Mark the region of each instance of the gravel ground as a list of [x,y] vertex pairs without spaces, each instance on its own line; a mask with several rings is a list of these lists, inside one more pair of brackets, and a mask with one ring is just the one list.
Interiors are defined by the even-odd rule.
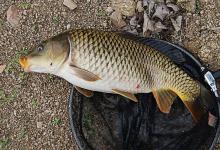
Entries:
[[[84,28],[91,27],[101,29],[112,29],[109,19],[104,10],[110,5],[108,0],[89,0],[77,1],[78,9],[71,11],[62,4],[63,0],[50,0],[46,1],[40,0],[27,0],[26,2],[18,0],[14,1],[0,0],[0,63],[8,65],[6,69],[0,76],[0,142],[6,145],[6,149],[77,149],[75,142],[73,142],[70,135],[67,108],[67,100],[69,93],[69,83],[57,77],[45,74],[29,73],[27,74],[22,71],[17,63],[17,59],[22,53],[26,53],[33,46],[37,44],[41,41],[66,30],[69,25],[72,28]],[[199,8],[200,13],[188,12],[183,16],[186,21],[183,26],[181,32],[173,33],[172,40],[176,42],[181,43],[202,60],[206,63],[211,70],[216,70],[220,68],[220,40],[220,14],[218,6],[213,0],[201,0],[201,4]],[[13,29],[6,20],[6,12],[11,5],[16,5],[19,9],[20,21],[20,25]],[[187,6],[183,5],[183,8]]]
[[[69,25],[73,28],[79,27],[84,28],[90,27],[97,28],[106,28],[109,22],[103,10],[108,6],[108,2],[104,0],[100,2],[92,0],[89,4],[86,0],[77,2],[78,8],[72,11],[70,10],[62,4],[63,0],[51,0],[45,1],[41,0],[27,1],[25,3],[21,1],[4,1],[0,0],[0,19],[1,23],[0,30],[0,62],[7,65],[6,70],[0,76],[0,99],[6,102],[0,101],[0,141],[7,144],[6,149],[77,149],[75,142],[72,142],[68,119],[67,108],[67,97],[68,99],[70,85],[65,81],[57,77],[45,74],[41,74],[31,73],[27,74],[22,71],[17,63],[17,59],[20,54],[26,51],[41,41],[66,30]],[[6,20],[6,10],[12,5],[18,6],[21,19],[20,24],[17,28],[12,28]]]

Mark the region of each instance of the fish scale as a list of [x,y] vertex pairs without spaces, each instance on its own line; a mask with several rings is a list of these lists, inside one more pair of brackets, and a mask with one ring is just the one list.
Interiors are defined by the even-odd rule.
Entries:
[[[197,83],[192,79],[188,80],[189,76],[168,59],[167,57],[150,47],[119,36],[119,35],[114,33],[110,34],[108,32],[100,31],[98,33],[94,30],[75,30],[69,34],[71,34],[73,49],[76,53],[80,53],[74,56],[76,60],[76,66],[92,72],[98,75],[102,78],[111,80],[116,83],[124,83],[121,81],[125,81],[129,83],[129,86],[123,88],[123,90],[128,91],[137,91],[137,85],[141,85],[142,93],[146,89],[158,89],[162,87],[168,88],[169,87],[177,89],[185,90],[193,96],[198,95],[199,92]],[[176,81],[172,83],[170,80]],[[172,77],[175,76],[176,80]],[[165,78],[166,82],[163,82]],[[186,83],[183,85],[180,83]],[[192,91],[188,91],[189,88]]]

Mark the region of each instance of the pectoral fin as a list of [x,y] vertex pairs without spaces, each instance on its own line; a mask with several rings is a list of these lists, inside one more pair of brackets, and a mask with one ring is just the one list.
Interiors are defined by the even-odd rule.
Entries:
[[74,74],[75,75],[80,78],[87,81],[93,82],[102,79],[97,75],[93,74],[93,73],[83,69],[79,68],[75,66],[71,66],[72,70],[73,68]]
[[172,91],[168,89],[161,89],[159,90],[153,90],[153,94],[156,100],[158,106],[161,112],[165,113],[169,113],[171,106],[172,105],[174,100],[176,99],[177,95]]
[[94,95],[93,91],[92,91],[78,87],[79,86],[75,86],[75,88],[78,92],[87,97],[92,97]]
[[137,102],[138,101],[134,94],[126,92],[116,89],[112,89],[113,93],[118,94],[127,98],[135,102]]

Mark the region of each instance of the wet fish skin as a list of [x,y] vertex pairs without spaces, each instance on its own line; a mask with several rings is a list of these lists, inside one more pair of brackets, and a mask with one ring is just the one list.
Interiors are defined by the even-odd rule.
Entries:
[[39,46],[35,47],[32,53],[27,56],[20,59],[20,63],[25,70],[38,72],[51,73],[61,77],[78,87],[82,88],[82,93],[86,93],[87,96],[93,94],[90,92],[86,92],[86,90],[96,91],[119,94],[129,98],[134,101],[138,101],[133,94],[138,93],[147,93],[152,92],[161,111],[165,113],[168,113],[175,99],[178,95],[192,114],[195,120],[199,120],[204,112],[203,108],[195,103],[196,99],[201,93],[200,91],[208,94],[208,90],[203,87],[199,82],[193,79],[170,59],[159,51],[145,44],[133,40],[117,32],[110,32],[91,29],[78,29],[63,33],[41,43],[43,50],[39,51]]
[[103,31],[91,30],[79,30],[70,32],[71,41],[73,46],[72,49],[72,58],[71,62],[76,66],[94,73],[107,82],[107,84],[113,84],[114,88],[118,88],[128,92],[137,93],[145,93],[153,90],[162,89],[170,89],[186,100],[192,100],[198,96],[200,92],[199,84],[195,81],[188,75],[176,65],[167,57],[151,47],[131,40],[123,37],[118,34],[113,32],[111,33]]

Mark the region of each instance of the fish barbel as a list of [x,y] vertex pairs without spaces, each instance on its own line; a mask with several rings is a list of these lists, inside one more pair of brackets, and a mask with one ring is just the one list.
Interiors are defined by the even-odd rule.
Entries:
[[159,108],[163,113],[168,113],[174,100],[175,100],[178,95],[192,115],[195,120],[199,120],[201,118],[203,111],[201,107],[196,104],[197,97],[203,92],[208,93],[208,90],[203,87],[200,83],[192,78],[184,71],[180,68],[169,58],[155,49],[147,45],[128,38],[122,34],[114,32],[101,31],[92,29],[82,30],[84,29],[78,29],[76,30],[68,31],[43,42],[39,45],[28,55],[20,58],[20,63],[24,70],[45,73],[50,73],[56,75],[65,79],[74,85],[79,92],[89,97],[93,95],[92,91],[96,91],[119,94],[137,102],[137,100],[134,94],[139,93],[147,93],[152,92]]

